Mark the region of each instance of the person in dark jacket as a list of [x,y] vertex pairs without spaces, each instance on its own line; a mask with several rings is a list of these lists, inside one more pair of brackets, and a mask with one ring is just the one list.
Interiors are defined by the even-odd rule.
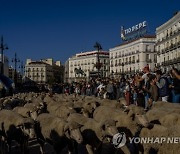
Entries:
[[180,103],[180,81],[178,77],[180,74],[177,69],[173,68],[171,72],[170,73],[170,74],[172,78],[172,83],[170,85],[172,97],[172,102],[175,103]]
[[161,100],[167,102],[168,102],[169,94],[170,90],[169,92],[169,85],[167,77],[164,75],[163,76],[161,70],[157,70],[156,72],[156,76],[157,80],[156,84],[158,88],[158,93],[160,98],[161,96]]

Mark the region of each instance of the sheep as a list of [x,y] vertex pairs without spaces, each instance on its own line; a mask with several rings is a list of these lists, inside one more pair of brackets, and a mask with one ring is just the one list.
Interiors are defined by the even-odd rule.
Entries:
[[69,106],[62,106],[64,105],[60,106],[55,110],[49,110],[50,113],[58,117],[60,117],[66,119],[67,119],[68,116],[72,113],[76,113],[76,111],[72,108],[67,107]]
[[94,120],[89,118],[89,119],[84,125],[81,129],[83,137],[85,142],[84,143],[89,154],[94,153],[94,151],[98,152],[98,153],[102,150],[101,146],[104,142],[108,142],[109,143],[111,138],[116,134],[118,133],[118,131],[113,120],[107,120],[102,123],[100,123]]
[[11,102],[12,102],[10,98],[4,100],[2,108],[5,109],[12,110],[12,107]]
[[[139,119],[144,119],[143,116],[134,114],[133,117],[124,112],[119,109],[112,108],[105,106],[99,106],[94,112],[93,116],[96,121],[102,122],[108,119],[112,119],[112,120],[116,121],[116,126],[119,130],[124,131],[124,129],[126,130],[129,136],[132,136],[136,134],[139,130],[139,123],[141,126],[143,120],[140,121]],[[147,123],[146,121],[145,124]]]
[[111,120],[107,120],[102,123],[100,123],[91,118],[84,117],[83,115],[76,113],[71,113],[67,120],[69,122],[74,121],[77,123],[84,126],[81,129],[84,140],[84,144],[86,145],[86,148],[89,154],[92,153],[93,153],[94,150],[99,151],[97,150],[101,150],[100,145],[106,140],[108,140],[108,144],[110,139],[109,137],[114,137],[112,136],[119,132],[117,130],[117,129],[115,126],[115,121]]
[[5,135],[4,137],[7,139],[7,142],[9,146],[9,154],[11,150],[11,144],[12,140],[13,140],[17,141],[20,145],[22,152],[24,148],[23,148],[24,146],[27,142],[28,138],[33,138],[35,137],[34,126],[34,121],[29,118],[24,118],[20,115],[19,114],[9,110],[1,110],[0,113],[0,125],[2,126],[1,131],[3,131]]
[[90,117],[93,117],[93,113],[96,108],[100,105],[97,101],[86,101],[88,102],[84,102],[82,105],[83,108],[88,112]]
[[101,106],[108,106],[114,108],[122,108],[124,105],[119,102],[120,101],[114,100],[105,99],[97,101],[99,102]]
[[36,119],[38,115],[39,114],[38,109],[33,109],[35,108],[31,109],[26,107],[16,107],[12,110],[15,112],[23,116],[24,117],[29,117],[33,119],[33,120],[37,120]]
[[171,103],[167,102],[157,101],[157,102],[153,104],[152,109],[155,108],[163,108],[161,107],[166,108],[176,108],[180,109],[180,104],[178,103]]
[[171,126],[175,126],[176,124],[176,126],[180,125],[180,114],[174,113],[170,113],[172,114],[167,114],[163,116],[161,116],[159,120],[160,124],[167,127]]
[[[39,135],[38,138],[40,138],[48,142],[51,141],[50,144],[52,141],[55,151],[58,153],[60,153],[64,147],[66,147],[67,144],[70,144],[70,140],[72,139],[76,141],[78,143],[82,143],[83,139],[80,132],[79,127],[80,129],[80,125],[74,122],[68,122],[64,120],[61,118],[56,117],[50,114],[44,113],[40,115],[39,115],[37,119],[37,120],[40,124],[41,131],[37,133],[38,135],[41,132],[42,136]],[[41,147],[43,147],[43,145],[41,142]]]

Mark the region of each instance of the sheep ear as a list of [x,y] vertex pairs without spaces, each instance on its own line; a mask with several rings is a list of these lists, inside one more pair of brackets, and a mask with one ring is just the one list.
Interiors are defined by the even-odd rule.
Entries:
[[105,125],[104,123],[101,127],[105,132]]
[[134,122],[135,116],[134,112],[133,114],[128,115],[132,118],[132,119]]
[[64,132],[67,132],[69,129],[69,125],[67,123],[64,127]]

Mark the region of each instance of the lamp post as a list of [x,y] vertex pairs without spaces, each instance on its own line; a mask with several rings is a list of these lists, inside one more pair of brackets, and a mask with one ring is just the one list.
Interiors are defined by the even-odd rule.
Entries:
[[100,76],[100,71],[101,65],[99,55],[99,51],[102,50],[102,47],[97,41],[94,46],[95,50],[96,48],[98,52],[97,54],[98,62],[96,63],[96,67],[98,70],[98,79]]
[[122,73],[124,76],[124,63],[122,63]]
[[15,86],[17,83],[17,63],[21,61],[17,58],[17,54],[15,52],[15,56],[12,60],[12,64],[13,62],[15,65],[15,69],[14,78]]
[[3,37],[2,35],[1,40],[0,48],[1,50],[1,74],[4,74],[4,50],[7,50],[8,48],[8,47],[5,43],[4,45]]
[[24,67],[25,69],[23,62],[24,61],[21,61],[21,65],[19,67],[21,70],[21,74],[23,77],[24,71]]

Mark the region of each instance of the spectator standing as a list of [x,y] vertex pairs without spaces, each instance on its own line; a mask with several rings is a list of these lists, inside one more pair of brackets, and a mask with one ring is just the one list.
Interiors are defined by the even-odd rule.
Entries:
[[149,95],[148,104],[146,109],[147,109],[154,103],[158,100],[158,88],[156,84],[157,80],[156,76],[154,75],[153,75],[149,76],[149,78],[150,87],[148,90],[145,86],[144,89]]
[[126,80],[126,84],[124,92],[125,93],[125,97],[127,105],[128,107],[130,104],[130,83],[127,81]]
[[109,81],[108,85],[107,83],[107,94],[108,98],[112,100],[113,98],[113,94],[114,90],[113,86],[112,81]]
[[177,69],[173,68],[173,69],[170,73],[172,77],[172,82],[170,86],[172,95],[172,102],[175,103],[180,103],[180,79],[179,78],[180,74]]
[[169,94],[170,90],[169,92],[169,83],[167,78],[164,74],[163,76],[161,70],[157,70],[156,72],[156,76],[157,80],[156,84],[158,88],[159,97],[161,97],[161,100],[167,102],[168,102]]

